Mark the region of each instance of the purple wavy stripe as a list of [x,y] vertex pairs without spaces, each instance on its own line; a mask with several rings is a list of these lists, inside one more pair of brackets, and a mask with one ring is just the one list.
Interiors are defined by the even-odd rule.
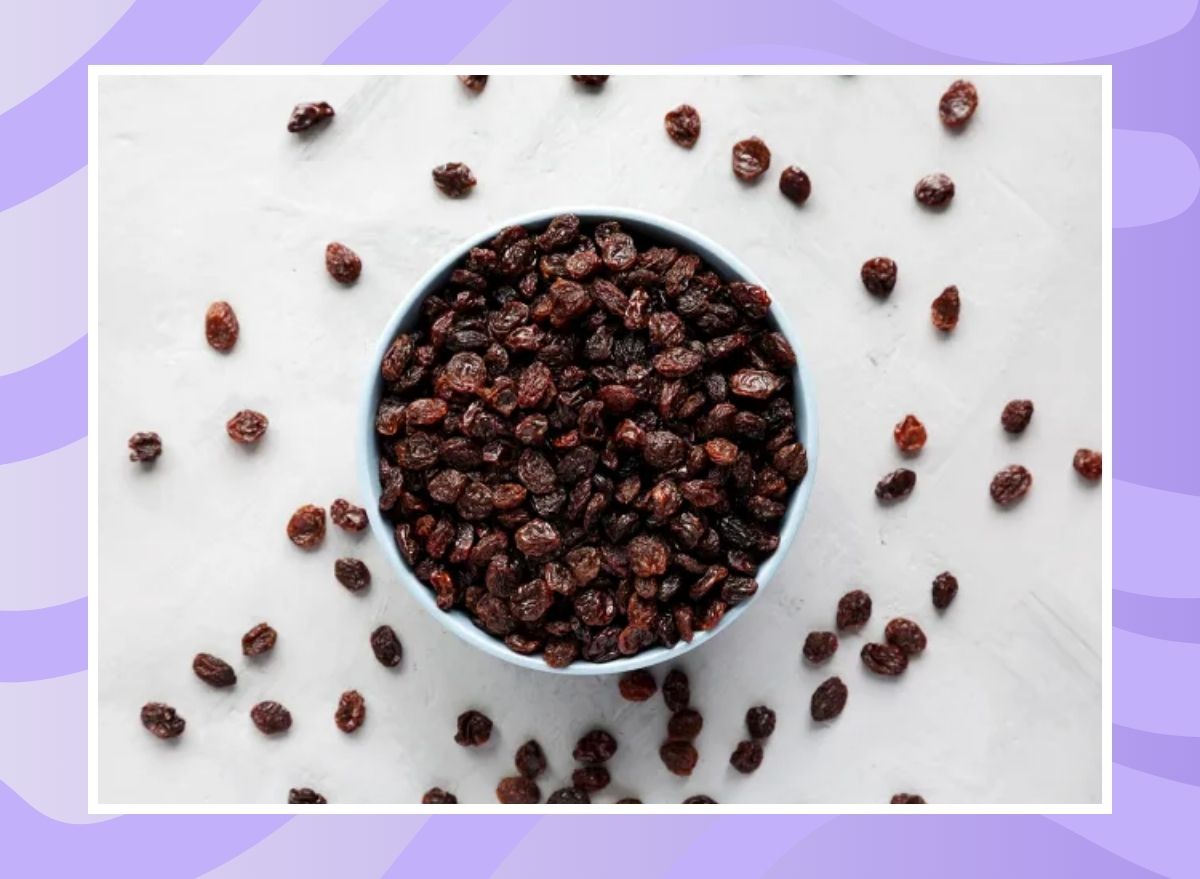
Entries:
[[0,814],[3,818],[3,837],[20,845],[6,844],[0,854],[0,874],[11,876],[120,876],[124,879],[190,879],[226,861],[263,839],[290,819],[284,816],[123,816],[102,823],[81,825],[62,824],[38,813],[0,781]]
[[[424,12],[403,0],[390,0],[364,22],[325,59],[326,64],[411,63],[448,63],[509,4],[509,0],[475,0],[468,14],[453,14],[453,24],[444,27],[441,20],[447,11],[430,7]],[[424,22],[414,21],[414,17],[424,17]],[[523,60],[534,61],[532,57]]]
[[1186,784],[1200,787],[1200,738],[1159,734],[1113,725],[1113,758],[1115,763],[1143,772]]
[[83,671],[87,666],[87,598],[82,598],[72,602],[38,610],[0,612],[0,682],[17,682],[47,679]]
[[[766,875],[778,861],[810,835],[833,819],[828,816],[755,816],[737,815],[715,817],[678,857],[661,879],[692,879],[701,875],[735,876],[751,879]],[[694,819],[664,818],[659,820],[672,822],[671,835],[679,834],[684,822],[697,823]],[[736,840],[736,844],[713,846],[713,839]]]
[[1164,598],[1135,594],[1113,589],[1113,625],[1123,630],[1158,639],[1191,643],[1200,643],[1200,599],[1184,598]]
[[[1200,646],[1191,644],[1150,638],[1115,628],[1112,634],[1113,680],[1113,723],[1158,733],[1200,737],[1200,700],[1193,698],[1178,698],[1168,690],[1180,687],[1180,682],[1172,682],[1172,675],[1181,676],[1187,670],[1194,676],[1194,670],[1200,667]],[[1190,694],[1196,689],[1190,679],[1185,686]]]
[[24,101],[0,115],[0,185],[0,211],[26,200],[68,176],[86,163],[87,145],[87,68],[89,64],[202,63],[258,4],[259,0],[207,0],[203,3],[179,3],[172,0],[138,0],[92,48],[60,75]]
[[1119,54],[1095,59],[1098,63],[1114,64],[1114,75],[1112,81],[1114,126],[1119,127],[1166,132],[1184,140],[1195,150],[1200,144],[1200,114],[1179,111],[1179,99],[1183,96],[1186,83],[1200,80],[1200,55],[1197,51],[1197,36],[1200,32],[1200,20],[1194,17],[1187,28],[1151,44],[1144,45]]
[[60,352],[26,369],[0,377],[0,413],[5,425],[0,432],[0,465],[37,456],[64,446],[87,435],[87,339],[85,335]]
[[1190,495],[1158,489],[1113,479],[1113,526],[1116,537],[1113,549],[1113,580],[1127,593],[1172,598],[1200,598],[1200,580],[1178,574],[1200,566],[1200,547],[1193,538],[1200,530],[1200,499]]
[[[765,879],[792,879],[796,877],[820,875],[865,877],[893,875],[909,873],[940,877],[968,876],[974,879],[1010,879],[1014,876],[1089,876],[1110,879],[1150,879],[1159,875],[1129,862],[1039,816],[1011,816],[999,819],[987,816],[943,816],[926,820],[899,820],[892,816],[859,816],[834,819],[797,844],[764,875]],[[918,813],[920,806],[903,808]]]
[[[542,818],[532,815],[492,816],[463,819],[456,816],[436,816],[429,819],[388,869],[381,879],[405,879],[409,877],[433,875],[453,866],[448,875],[479,877],[490,876]],[[478,822],[479,831],[464,836],[464,820]]]

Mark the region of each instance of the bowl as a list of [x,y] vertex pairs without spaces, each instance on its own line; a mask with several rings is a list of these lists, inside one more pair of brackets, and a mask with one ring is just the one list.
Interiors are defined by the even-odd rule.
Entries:
[[778,303],[772,305],[769,321],[789,340],[798,358],[792,374],[798,436],[808,452],[809,471],[794,491],[781,524],[779,548],[761,564],[756,577],[760,588],[753,597],[731,608],[713,630],[695,633],[693,640],[668,648],[659,646],[602,664],[579,660],[562,669],[550,668],[539,654],[525,656],[511,651],[503,642],[474,625],[464,610],[441,611],[436,605],[431,590],[418,580],[402,558],[393,538],[393,528],[377,509],[381,491],[378,478],[379,457],[375,436],[375,415],[384,385],[378,366],[395,336],[418,321],[420,303],[428,293],[440,289],[470,249],[492,239],[507,225],[543,226],[559,214],[575,214],[586,224],[611,219],[657,243],[685,248],[701,256],[723,279],[739,279],[771,289],[732,253],[702,234],[674,221],[634,209],[615,207],[562,207],[514,217],[478,234],[443,256],[410,290],[387,323],[374,350],[360,410],[359,453],[361,487],[366,498],[371,529],[408,592],[438,622],[468,644],[507,663],[542,672],[581,676],[618,674],[675,660],[702,646],[736,623],[766,590],[793,541],[808,506],[814,482],[818,448],[816,409],[811,380],[798,339]]

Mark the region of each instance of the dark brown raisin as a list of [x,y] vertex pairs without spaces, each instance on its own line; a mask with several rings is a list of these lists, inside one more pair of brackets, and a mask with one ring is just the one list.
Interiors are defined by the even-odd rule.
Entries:
[[906,651],[891,644],[869,643],[863,646],[860,655],[865,666],[871,671],[877,674],[887,676],[896,676],[900,674],[906,669],[908,662]]
[[522,775],[528,778],[536,778],[542,774],[547,767],[547,761],[544,753],[539,743],[535,740],[529,740],[519,747],[514,758],[517,771]]
[[897,265],[893,260],[887,257],[875,257],[864,262],[861,268],[861,280],[868,292],[880,298],[886,298],[894,289],[897,279]]
[[692,795],[681,802],[684,804],[716,804],[719,802],[707,795]]
[[680,740],[693,741],[700,733],[703,726],[703,717],[698,711],[689,708],[674,712],[668,723],[668,739],[673,740]]
[[1011,465],[998,472],[992,479],[989,490],[992,498],[998,505],[1005,507],[1011,506],[1021,500],[1029,490],[1032,484],[1032,475],[1026,468],[1020,465]]
[[226,430],[229,437],[239,444],[250,444],[258,442],[266,432],[269,422],[266,416],[254,410],[241,410],[226,422]]
[[840,678],[835,676],[828,679],[818,686],[812,696],[810,706],[810,713],[813,720],[819,722],[827,721],[835,718],[841,714],[844,709],[848,695],[847,687]]
[[925,804],[926,800],[921,795],[906,793],[899,793],[892,796],[890,804]]
[[578,789],[590,793],[594,793],[607,787],[611,780],[609,770],[603,766],[588,766],[575,769],[572,774],[572,785]]
[[880,479],[875,488],[875,497],[884,502],[892,502],[904,499],[913,491],[916,481],[916,475],[914,471],[904,468],[899,468]]
[[1006,404],[1002,412],[1000,420],[1004,430],[1009,433],[1020,434],[1027,428],[1033,415],[1034,406],[1031,400],[1013,400]]
[[895,425],[893,432],[893,438],[900,451],[906,454],[913,454],[919,451],[925,445],[927,438],[927,432],[922,422],[914,415],[908,413],[903,420]]
[[142,707],[140,715],[142,724],[147,730],[160,739],[170,739],[175,738],[182,734],[186,725],[185,719],[177,715],[175,708],[163,703],[149,702]]
[[752,738],[762,740],[770,737],[776,727],[776,715],[773,710],[765,706],[755,706],[747,710],[745,721],[748,731]]
[[287,125],[287,130],[292,133],[296,133],[308,130],[320,122],[332,118],[335,114],[334,109],[326,102],[316,102],[298,103],[293,109]]
[[482,92],[487,85],[488,75],[458,75],[458,79],[462,85],[472,92],[477,93]]
[[287,731],[292,726],[292,717],[289,711],[279,703],[274,701],[262,701],[253,706],[251,710],[251,719],[260,732],[268,735],[281,733]]
[[131,461],[142,463],[153,463],[162,453],[162,444],[159,435],[153,432],[140,432],[132,435],[128,440],[129,456]]
[[370,585],[371,579],[370,573],[365,563],[358,559],[352,558],[343,558],[335,560],[335,578],[346,588],[352,592],[359,592],[365,589]]
[[956,286],[949,286],[933,300],[931,307],[931,317],[934,327],[943,332],[952,332],[958,324],[961,308],[961,302],[959,292]]
[[928,207],[937,208],[946,206],[953,198],[955,194],[955,185],[949,176],[943,173],[934,173],[925,176],[920,179],[914,188],[914,195],[918,202]]
[[357,730],[364,722],[366,713],[365,700],[359,692],[354,690],[349,690],[341,694],[335,713],[335,723],[340,730],[345,733],[351,733]]
[[422,798],[422,804],[433,804],[437,805],[458,804],[458,799],[454,794],[444,790],[439,787],[434,787],[426,791]]
[[516,531],[514,538],[516,548],[529,558],[543,558],[556,554],[561,545],[560,536],[554,527],[542,519],[532,519]]
[[796,204],[801,205],[807,201],[811,193],[811,182],[809,176],[797,166],[793,165],[785,168],[780,177],[779,186],[780,190],[784,196]]
[[681,669],[672,669],[665,678],[662,687],[663,698],[669,711],[676,712],[688,708],[690,701],[690,683],[686,674]]
[[722,585],[720,591],[721,601],[730,606],[740,603],[754,596],[759,588],[756,580],[751,577],[728,577]]
[[401,643],[392,627],[388,625],[381,625],[371,633],[370,640],[372,650],[377,660],[386,667],[395,667],[400,664],[403,652]]
[[740,773],[749,774],[758,769],[762,762],[764,753],[762,743],[757,740],[745,740],[738,743],[730,758],[730,765]]
[[941,572],[934,580],[932,586],[932,602],[935,608],[943,611],[951,604],[958,592],[958,581],[950,572]]
[[605,763],[613,757],[617,750],[617,743],[615,738],[606,731],[597,729],[589,732],[579,739],[573,751],[574,758],[579,762],[594,765]]
[[523,776],[514,776],[502,779],[496,789],[496,796],[499,803],[506,804],[535,804],[539,802],[541,797],[540,790],[534,781]]
[[205,329],[207,342],[213,349],[223,352],[228,352],[235,346],[240,334],[240,326],[236,315],[231,305],[223,300],[211,303],[206,312]]
[[957,128],[966,124],[974,114],[978,105],[978,94],[974,84],[964,80],[955,80],[942,96],[939,102],[939,116],[942,123],[949,128]]
[[842,596],[837,605],[836,623],[839,630],[852,629],[858,630],[869,620],[872,609],[872,601],[869,595],[863,590],[854,590]]
[[199,653],[194,658],[192,667],[195,674],[203,681],[211,686],[219,688],[235,685],[237,680],[235,671],[229,664],[215,656],[205,653]]
[[642,804],[642,800],[635,798],[629,797],[631,798],[623,798],[616,801],[617,804]]
[[658,688],[653,676],[650,672],[643,669],[631,672],[623,676],[619,682],[620,695],[628,701],[639,702],[647,701],[656,693]]
[[436,187],[444,194],[450,197],[459,198],[469,193],[477,185],[477,180],[469,167],[465,164],[458,162],[453,162],[440,165],[433,169],[432,176]]
[[337,282],[344,285],[349,285],[358,280],[362,270],[362,261],[357,253],[345,245],[337,242],[333,242],[327,245],[325,253],[325,264],[327,272]]
[[360,532],[368,526],[368,518],[366,510],[351,503],[345,499],[339,498],[333,501],[330,507],[330,518],[335,525],[348,532],[355,533]]
[[565,787],[554,791],[546,800],[547,804],[560,804],[579,805],[591,803],[590,797],[586,791],[575,787]]
[[734,174],[739,180],[746,181],[754,180],[767,171],[770,165],[771,154],[769,149],[763,141],[756,136],[735,143],[732,153],[732,166]]
[[242,639],[242,651],[245,656],[253,657],[261,655],[272,650],[277,642],[277,631],[264,621],[256,625],[247,632]]
[[916,623],[905,618],[896,618],[889,621],[885,628],[885,640],[891,645],[900,649],[910,657],[922,653],[926,647],[927,641],[925,634]]
[[293,788],[289,790],[288,800],[288,804],[327,804],[326,798],[322,795],[310,788]]
[[[825,631],[814,631],[807,635],[802,651],[806,660],[816,665],[822,664],[830,659],[836,651],[838,646],[838,639],[836,633]],[[869,617],[869,605],[866,613]]]
[[457,720],[457,729],[454,740],[460,745],[466,747],[477,747],[486,744],[490,739],[494,723],[487,716],[476,710],[472,709],[461,713]]
[[699,138],[701,131],[701,120],[698,111],[690,105],[682,104],[666,114],[664,121],[668,136],[677,144],[686,148],[692,148]]
[[586,86],[593,87],[598,87],[604,85],[609,77],[608,75],[571,75],[574,81]]
[[1103,470],[1102,455],[1099,451],[1081,448],[1077,450],[1073,458],[1073,466],[1077,473],[1085,479],[1093,482],[1101,480]]
[[295,545],[304,549],[313,549],[320,545],[324,538],[326,527],[326,515],[323,508],[313,505],[304,505],[297,509],[290,519],[287,526],[287,533],[289,538]]
[[699,759],[698,751],[690,741],[666,741],[660,748],[660,758],[668,770],[675,775],[687,777],[691,775]]
[[741,369],[730,378],[729,386],[730,392],[736,395],[756,400],[766,400],[781,390],[785,383],[783,378],[767,371],[755,369]]

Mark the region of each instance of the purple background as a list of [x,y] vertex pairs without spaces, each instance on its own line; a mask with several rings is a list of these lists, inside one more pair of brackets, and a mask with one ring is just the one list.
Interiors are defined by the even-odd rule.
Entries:
[[[546,874],[692,876],[880,875],[899,862],[933,876],[1194,876],[1200,863],[1200,710],[1195,683],[1200,666],[1200,585],[1191,563],[1200,519],[1200,457],[1193,452],[1200,415],[1189,402],[1200,362],[1194,249],[1200,235],[1198,148],[1200,129],[1192,87],[1200,80],[1200,32],[1194,0],[1098,6],[1091,0],[971,3],[932,0],[920,11],[890,0],[692,2],[690,16],[676,5],[610,0],[600,8],[540,0],[458,3],[451,14],[378,0],[219,0],[185,5],[171,0],[95,0],[86,13],[60,16],[65,3],[16,0],[0,58],[0,256],[5,319],[0,320],[0,554],[6,569],[0,591],[0,872],[25,876],[100,872],[129,877],[292,875],[537,875]],[[456,61],[502,63],[1098,62],[1114,65],[1114,433],[1121,454],[1114,461],[1114,815],[1070,817],[439,817],[88,817],[86,809],[86,71],[88,63],[356,63]]]

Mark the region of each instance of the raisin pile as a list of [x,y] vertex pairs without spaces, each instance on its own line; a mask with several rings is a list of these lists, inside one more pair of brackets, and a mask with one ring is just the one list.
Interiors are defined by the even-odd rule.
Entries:
[[[380,364],[385,387],[376,417],[382,515],[391,522],[400,554],[444,610],[465,610],[477,625],[520,654],[540,654],[554,668],[577,661],[605,662],[659,645],[669,647],[717,626],[730,607],[755,595],[757,567],[778,548],[780,525],[790,494],[808,471],[807,453],[797,438],[792,379],[796,356],[786,339],[768,322],[772,298],[759,286],[719,277],[698,256],[641,239],[611,220],[588,228],[568,214],[537,230],[508,226],[492,242],[473,248],[443,289],[425,298],[418,326],[396,336]],[[314,521],[297,535],[302,546],[316,536]]]

